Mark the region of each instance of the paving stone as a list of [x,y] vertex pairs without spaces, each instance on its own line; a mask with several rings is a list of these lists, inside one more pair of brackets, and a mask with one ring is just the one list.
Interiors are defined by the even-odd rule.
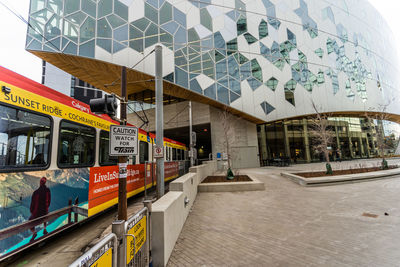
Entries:
[[[278,175],[284,171],[323,170],[325,164],[303,164],[283,168],[273,167],[241,170],[241,173],[250,174],[265,183],[266,191],[214,193],[199,193],[174,249],[168,266],[336,266],[397,266],[400,261],[399,249],[400,245],[400,175],[390,179],[370,181],[359,183],[310,188],[304,188]],[[359,164],[376,166],[380,159],[334,163],[333,168],[345,168]],[[377,214],[376,218],[362,216],[363,213]],[[400,163],[397,158],[390,163]],[[384,216],[385,211],[390,216]]]

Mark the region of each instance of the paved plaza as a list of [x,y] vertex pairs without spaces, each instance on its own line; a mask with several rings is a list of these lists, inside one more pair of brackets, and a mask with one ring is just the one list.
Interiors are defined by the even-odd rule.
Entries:
[[[291,170],[323,170],[324,164],[304,164],[285,168],[269,167],[241,170],[265,183],[265,191],[225,193],[199,193],[170,258],[167,266],[380,266],[400,266],[400,175],[386,179],[318,187],[302,187],[280,176],[280,172]],[[344,168],[361,164],[365,166],[378,165],[379,159],[338,163],[334,163],[334,168]],[[399,164],[399,159],[391,162]]]

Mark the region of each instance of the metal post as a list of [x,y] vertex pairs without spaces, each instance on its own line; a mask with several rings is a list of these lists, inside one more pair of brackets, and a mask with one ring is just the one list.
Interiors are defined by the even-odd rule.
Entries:
[[147,209],[147,235],[146,239],[147,239],[145,251],[146,255],[146,265],[144,266],[149,266],[149,265],[151,261],[151,252],[152,246],[151,248],[152,242],[151,237],[152,239],[151,232],[151,218],[152,204],[152,200],[146,200],[142,203],[144,203],[144,205]]
[[[127,174],[126,176],[127,156],[118,156],[119,168],[119,178],[118,201],[118,220],[127,220],[127,201],[126,194]],[[126,67],[123,65],[121,73],[121,97],[122,99],[120,103],[120,118],[121,122],[120,125],[126,125],[127,113],[127,108],[126,101],[127,97],[126,82]]]
[[[159,44],[155,48],[155,79],[156,101],[156,145],[159,147],[163,147],[163,101],[162,66],[162,48]],[[164,158],[157,158],[156,161],[157,195],[157,199],[161,198],[164,194]]]
[[[78,221],[78,214],[76,211],[74,214],[74,223],[77,223]],[[79,199],[77,196],[74,203],[75,208],[76,206],[77,208],[79,203]]]
[[190,161],[190,165],[191,167],[194,166],[194,158],[193,143],[193,139],[192,132],[193,134],[192,123],[192,104],[190,100],[189,102],[189,130],[190,142],[189,146],[190,154],[189,152]]
[[125,267],[126,265],[126,250],[125,225],[125,221],[123,220],[117,220],[112,223],[112,233],[113,233],[117,236],[118,242],[118,246],[115,252],[114,250],[113,253],[117,253],[117,266],[120,267]]

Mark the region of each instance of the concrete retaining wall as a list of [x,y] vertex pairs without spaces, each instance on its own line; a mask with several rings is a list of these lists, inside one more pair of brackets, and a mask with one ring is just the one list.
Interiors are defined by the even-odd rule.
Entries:
[[152,232],[152,250],[153,266],[166,266],[166,265],[185,222],[191,208],[197,195],[197,188],[199,184],[206,177],[213,174],[216,170],[217,165],[215,161],[208,161],[199,166],[189,168],[189,173],[181,177],[170,183],[169,188],[170,191],[160,199],[153,203],[152,208],[151,222]]

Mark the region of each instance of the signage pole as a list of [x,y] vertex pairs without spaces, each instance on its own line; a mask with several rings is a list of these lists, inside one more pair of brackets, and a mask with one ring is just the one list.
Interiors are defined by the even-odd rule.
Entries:
[[[119,176],[118,199],[118,220],[127,220],[127,200],[126,196],[127,174],[127,156],[118,156],[119,168]],[[121,95],[122,99],[120,102],[120,118],[121,122],[120,125],[126,125],[127,115],[127,103],[126,105],[127,100],[126,77],[126,67],[123,65],[121,73]]]
[[[155,77],[156,111],[156,146],[163,148],[163,103],[163,92],[162,69],[162,47],[158,44],[155,48]],[[164,157],[156,158],[156,174],[157,182],[156,186],[157,190],[157,199],[161,198],[164,194],[164,159]]]

